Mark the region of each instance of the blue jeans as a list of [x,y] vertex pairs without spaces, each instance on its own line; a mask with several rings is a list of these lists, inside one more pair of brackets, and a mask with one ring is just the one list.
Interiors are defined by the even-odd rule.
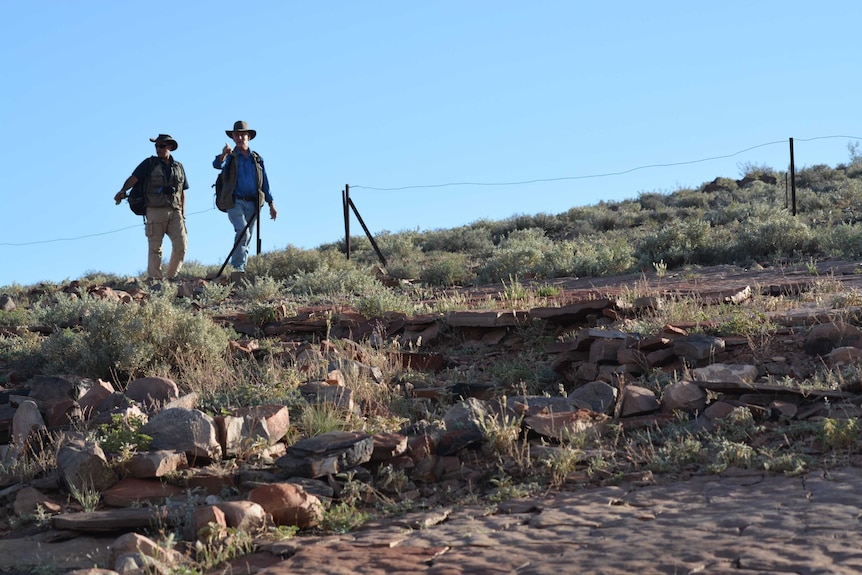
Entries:
[[255,202],[243,201],[237,200],[227,213],[230,221],[234,228],[235,234],[234,243],[239,242],[231,257],[230,263],[235,270],[244,272],[248,257],[249,247],[252,237],[252,229],[256,224],[252,223],[244,233],[247,223],[253,219],[256,209]]

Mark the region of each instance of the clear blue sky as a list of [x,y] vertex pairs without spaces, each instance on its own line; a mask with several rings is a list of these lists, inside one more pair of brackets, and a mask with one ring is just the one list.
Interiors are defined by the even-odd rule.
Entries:
[[[135,166],[154,151],[149,138],[167,132],[180,142],[174,157],[184,164],[190,184],[187,207],[188,259],[220,266],[232,244],[233,232],[226,215],[213,208],[213,161],[235,120],[246,120],[259,134],[250,145],[264,157],[280,216],[276,222],[264,218],[260,235],[265,253],[291,245],[309,249],[344,237],[341,191],[349,183],[352,198],[372,232],[451,228],[484,218],[503,219],[517,214],[560,213],[572,207],[701,185],[718,176],[738,178],[745,164],[788,169],[788,138],[795,138],[796,166],[845,163],[860,126],[859,26],[862,3],[849,1],[600,2],[483,0],[395,1],[119,2],[115,0],[6,2],[2,22],[3,95],[0,117],[5,138],[3,201],[0,213],[0,286],[74,279],[90,271],[135,275],[146,268],[146,243],[140,218],[111,199]],[[378,190],[465,182],[495,184],[569,178],[523,185],[459,185]],[[352,233],[363,233],[356,218],[351,218]]]

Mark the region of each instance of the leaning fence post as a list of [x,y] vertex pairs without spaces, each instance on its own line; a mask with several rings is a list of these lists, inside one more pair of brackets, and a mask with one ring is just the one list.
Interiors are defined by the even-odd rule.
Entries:
[[345,230],[345,246],[346,256],[349,261],[350,257],[350,236],[349,213],[349,185],[345,184],[345,188],[342,192],[344,226]]

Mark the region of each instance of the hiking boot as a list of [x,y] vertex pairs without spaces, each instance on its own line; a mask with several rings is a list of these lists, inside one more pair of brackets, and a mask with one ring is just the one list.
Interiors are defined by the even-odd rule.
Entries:
[[232,271],[230,277],[231,282],[235,285],[239,285],[243,280],[245,276],[245,272],[241,271]]

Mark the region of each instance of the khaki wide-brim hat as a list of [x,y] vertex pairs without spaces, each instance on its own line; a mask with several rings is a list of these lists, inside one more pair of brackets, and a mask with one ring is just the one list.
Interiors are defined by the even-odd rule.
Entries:
[[233,138],[234,132],[247,132],[249,136],[249,140],[254,139],[256,135],[256,131],[249,128],[247,122],[243,121],[238,121],[234,123],[233,130],[226,130],[227,137]]
[[160,134],[155,138],[150,138],[150,141],[156,143],[167,143],[169,150],[172,151],[176,150],[178,147],[178,143],[170,135],[166,134]]

